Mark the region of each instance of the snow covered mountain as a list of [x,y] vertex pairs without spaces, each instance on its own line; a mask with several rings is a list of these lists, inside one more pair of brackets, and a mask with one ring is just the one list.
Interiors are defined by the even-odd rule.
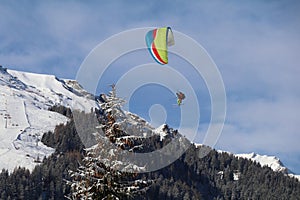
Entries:
[[235,156],[252,160],[253,161],[260,163],[260,165],[264,166],[268,166],[269,167],[274,171],[286,173],[290,172],[289,171],[282,163],[278,158],[274,156],[260,155],[253,152],[252,153],[246,154],[235,154]]
[[[251,161],[259,163],[262,166],[266,166],[270,167],[273,171],[283,173],[290,176],[290,177],[294,177],[300,180],[300,175],[297,175],[295,174],[290,170],[286,167],[284,165],[280,160],[280,159],[275,156],[261,155],[254,153],[255,152],[249,153],[244,153],[234,154],[230,152],[227,151],[217,150],[220,153],[227,153],[237,157],[251,160]],[[196,144],[195,143],[196,147],[200,147],[204,145],[200,144]]]
[[[68,118],[60,114],[48,110],[49,106],[60,105],[89,112],[92,107],[97,107],[93,96],[84,90],[76,81],[60,79],[52,75],[37,74],[10,70],[0,67],[0,169],[4,168],[13,171],[15,167],[21,166],[32,170],[39,161],[53,153],[54,149],[48,147],[41,142],[41,138],[45,132],[53,131],[56,125],[67,122]],[[282,172],[300,179],[300,175],[295,175],[282,164],[279,159],[273,156],[260,155],[253,153],[248,154],[236,154],[235,156],[253,160],[260,163],[263,166],[267,165],[275,171]],[[167,135],[163,125],[156,129],[152,128],[150,124],[135,114],[127,112],[126,114],[131,125],[125,129],[135,129],[135,125],[140,125],[144,127],[143,131],[140,133],[140,137],[145,137],[145,134],[150,131],[160,136],[160,140],[163,140]],[[119,138],[117,142],[123,142],[120,140],[130,138],[130,135],[123,138]],[[138,132],[136,129],[130,132]]]
[[55,112],[48,111],[49,107],[55,105],[62,105],[67,107],[71,107],[88,112],[90,111],[91,107],[95,107],[95,102],[92,96],[82,89],[76,81],[59,79],[51,75],[46,75],[29,73],[10,70],[0,67],[0,169],[4,168],[12,171],[15,167],[20,166],[31,169],[45,157],[43,156],[48,156],[54,152],[54,149],[45,146],[41,141],[43,133],[54,130],[55,126],[61,123],[66,123],[69,119]]
[[[49,131],[54,131],[56,125],[67,122],[68,118],[58,113],[47,110],[52,106],[60,105],[74,109],[81,110],[89,113],[92,107],[97,107],[94,96],[85,91],[76,80],[68,80],[60,79],[52,75],[38,74],[9,70],[0,66],[0,169],[4,168],[12,172],[17,166],[25,167],[31,170],[44,158],[52,154],[54,149],[46,146],[41,141],[43,134]],[[127,131],[138,133],[142,130],[141,137],[147,137],[142,134],[150,133],[159,134],[162,140],[167,134],[162,130],[164,125],[156,129],[143,119],[133,113],[125,112],[127,119]],[[137,130],[141,125],[143,129]]]
[[296,175],[292,172],[286,167],[283,164],[280,160],[280,159],[275,156],[260,155],[253,152],[252,153],[246,154],[235,154],[235,156],[243,158],[249,159],[260,164],[262,166],[266,166],[270,167],[273,171],[277,172],[281,172],[285,174],[288,174],[289,176],[297,178],[299,181],[300,179],[300,175]]

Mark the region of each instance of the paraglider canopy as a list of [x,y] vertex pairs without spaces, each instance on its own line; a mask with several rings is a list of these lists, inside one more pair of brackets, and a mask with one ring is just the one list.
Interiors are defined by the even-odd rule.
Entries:
[[177,103],[179,107],[182,103],[182,100],[185,99],[185,94],[179,91],[179,92],[176,93],[177,97]]
[[159,28],[152,30],[147,33],[145,38],[148,49],[150,53],[155,60],[155,61],[162,65],[168,63],[168,46],[171,46],[175,44],[173,33],[170,27],[162,27],[164,28]]

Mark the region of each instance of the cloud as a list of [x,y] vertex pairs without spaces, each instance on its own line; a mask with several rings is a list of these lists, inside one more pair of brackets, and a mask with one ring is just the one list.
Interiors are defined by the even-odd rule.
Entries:
[[[300,140],[299,127],[298,127],[300,116],[299,112],[294,111],[299,107],[299,99],[289,99],[282,99],[274,101],[259,99],[250,101],[236,102],[231,102],[228,106],[229,114],[223,132],[219,140],[216,148],[222,149],[236,153],[249,152],[255,152],[263,154],[274,155],[281,157],[285,161],[289,154],[295,155],[299,155],[300,149],[298,141]],[[295,167],[293,171],[299,171],[299,168]],[[292,162],[290,158],[288,162]]]
[[2,64],[17,69],[27,68],[28,71],[34,71],[40,73],[55,72],[57,76],[71,78],[69,74],[74,78],[77,70],[87,54],[98,44],[112,35],[130,28],[134,28],[144,26],[155,26],[159,24],[164,25],[164,21],[159,18],[161,12],[165,13],[165,10],[161,10],[150,15],[155,7],[155,3],[143,4],[137,2],[135,3],[103,1],[99,2],[96,1],[87,3],[64,1],[66,2],[54,1],[34,1],[29,4],[24,1],[16,2],[5,2],[0,5],[0,12],[7,17],[0,19],[1,33],[0,32],[1,46],[0,53]]
[[[299,99],[295,98],[282,98],[284,99],[272,100],[261,99],[240,101],[231,101],[228,106],[227,129],[223,131],[225,134],[231,132],[237,135],[241,135],[247,137],[256,138],[258,142],[252,142],[254,146],[258,149],[261,143],[265,143],[264,148],[274,150],[279,144],[282,148],[278,151],[299,151],[299,145],[295,144],[294,140],[300,138],[298,126],[300,118],[300,113],[295,111],[299,105]],[[283,148],[286,144],[291,144],[287,147]]]
[[[151,1],[146,4],[136,0],[129,3],[124,1],[90,1],[86,3],[75,1],[33,1],[29,4],[25,1],[3,1],[0,6],[0,12],[3,17],[0,18],[0,64],[18,70],[53,74],[63,78],[75,78],[79,66],[90,51],[98,44],[112,35],[131,28],[168,25],[190,36],[201,44],[206,49],[218,66],[222,75],[228,96],[227,121],[217,147],[231,151],[251,151],[255,150],[287,156],[290,152],[299,156],[299,148],[296,143],[300,139],[297,126],[300,118],[298,112],[300,105],[299,74],[300,30],[299,1],[274,1],[270,2],[252,1],[241,3],[236,2],[208,1]],[[208,116],[200,116],[207,123],[209,116],[209,97],[203,95],[199,91],[200,103],[207,106],[204,113]],[[188,76],[192,71],[187,70],[184,74]],[[193,83],[199,84],[198,80],[189,80]],[[198,79],[192,74],[189,79]],[[114,71],[109,75],[113,78]]]

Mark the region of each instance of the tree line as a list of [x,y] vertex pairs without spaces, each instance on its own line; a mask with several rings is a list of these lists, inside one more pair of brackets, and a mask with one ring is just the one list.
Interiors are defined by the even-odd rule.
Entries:
[[[151,180],[151,185],[148,185],[143,192],[132,195],[124,195],[124,198],[133,199],[218,199],[299,199],[300,195],[300,184],[297,179],[289,177],[282,173],[272,171],[269,167],[263,167],[259,164],[246,159],[235,157],[227,153],[221,153],[209,148],[209,154],[203,158],[199,156],[206,146],[197,147],[192,144],[185,153],[175,162],[164,168],[154,172],[139,174],[133,177],[129,174],[127,179],[122,176],[122,180]],[[83,159],[87,156],[83,148],[85,148],[78,135],[73,118],[72,112],[66,108],[61,106],[51,107],[52,110],[70,117],[69,123],[58,125],[53,132],[48,132],[43,135],[42,142],[48,146],[55,148],[55,153],[48,157],[43,159],[42,163],[36,166],[32,172],[24,168],[17,168],[11,173],[4,169],[0,174],[0,199],[63,199],[71,195],[71,187],[66,183],[71,180],[70,171],[76,171],[83,163]],[[149,141],[145,141],[150,150],[160,148],[169,142],[172,138],[166,138],[162,142],[159,137],[154,137]],[[88,122],[101,113],[96,110],[89,114],[83,113],[78,114]]]

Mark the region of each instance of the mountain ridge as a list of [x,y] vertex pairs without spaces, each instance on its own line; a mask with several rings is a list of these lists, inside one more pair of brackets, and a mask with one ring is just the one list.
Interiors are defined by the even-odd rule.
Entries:
[[[21,99],[19,102],[24,105],[29,104],[33,105],[27,106],[28,112],[22,111],[27,115],[33,116],[37,113],[45,113],[39,116],[47,115],[51,118],[52,113],[47,110],[50,106],[59,105],[70,107],[74,107],[77,109],[89,112],[92,107],[97,107],[94,101],[94,96],[83,89],[81,85],[76,80],[66,79],[60,79],[53,75],[39,74],[12,70],[0,67],[0,84],[2,97],[9,97],[11,92],[15,99]],[[300,175],[296,175],[283,165],[280,160],[274,157],[265,155],[261,155],[254,153],[248,154],[235,154],[235,156],[244,158],[259,162],[262,166],[266,165],[272,168],[272,170],[285,173],[300,179]],[[42,128],[38,129],[39,132],[43,131],[45,132],[54,130],[55,126],[62,122],[65,123],[68,119],[60,117],[60,120],[56,122],[47,129]],[[21,134],[14,139],[18,139],[20,141],[14,142],[22,146]],[[158,134],[163,138],[165,134],[157,129]],[[25,152],[25,159],[32,156]],[[18,165],[9,167],[11,172]],[[52,119],[57,118],[58,114],[53,114]],[[23,128],[28,130],[29,124],[28,124]],[[36,143],[36,141],[31,137],[32,143]],[[0,155],[0,161],[3,154],[3,149]],[[75,105],[73,101],[79,102],[81,103]],[[8,104],[13,104],[13,99],[10,98],[11,103]],[[133,116],[138,117],[136,114],[130,114]],[[21,106],[20,108],[24,110],[26,108]],[[43,135],[39,135],[39,141]],[[48,151],[53,152],[54,150],[49,149]],[[34,132],[30,135],[35,135],[35,130]],[[46,153],[48,157],[51,153]],[[36,119],[32,121],[39,122]],[[33,130],[38,128],[34,127]],[[4,123],[3,119],[1,123]],[[33,155],[37,156],[36,153]]]
[[[76,195],[80,190],[75,189],[82,180],[71,179],[70,170],[76,171],[72,175],[80,175],[84,166],[82,162],[90,159],[87,155],[92,155],[95,148],[86,148],[84,143],[92,138],[82,138],[79,133],[81,128],[85,133],[91,133],[100,136],[92,145],[100,145],[100,150],[112,157],[116,156],[116,152],[127,153],[120,159],[106,159],[95,157],[100,167],[100,174],[92,170],[95,163],[91,163],[85,166],[88,171],[87,176],[80,176],[90,183],[89,178],[101,182],[103,177],[109,178],[110,174],[114,176],[112,180],[118,184],[125,180],[117,178],[121,176],[134,184],[126,186],[130,190],[140,185],[142,194],[134,197],[138,199],[234,199],[253,198],[291,199],[300,195],[299,181],[280,172],[275,172],[269,167],[252,160],[257,154],[252,154],[246,159],[225,151],[217,151],[203,145],[197,145],[191,144],[186,151],[173,162],[159,170],[137,174],[146,170],[149,166],[129,163],[129,157],[139,153],[148,153],[163,148],[175,139],[182,139],[179,133],[166,125],[161,126],[155,129],[145,120],[135,114],[121,110],[118,104],[118,99],[113,95],[101,100],[96,104],[93,96],[85,93],[78,83],[71,80],[58,79],[54,76],[31,74],[23,72],[1,70],[0,75],[0,112],[3,116],[0,120],[0,159],[1,167],[11,170],[3,170],[0,174],[0,189],[1,199],[46,199],[57,198],[62,199],[71,194]],[[113,168],[119,166],[123,169],[132,170],[133,174],[115,172]],[[160,157],[156,159],[149,159],[145,161],[155,164],[166,161]],[[176,145],[169,151],[173,154],[166,158],[172,158],[181,145]],[[83,186],[82,190],[100,186],[96,184],[88,187]],[[66,180],[72,181],[73,189],[66,184]],[[80,118],[83,123],[75,124],[76,117]],[[107,151],[105,143],[114,147]],[[105,182],[102,186],[112,192]],[[70,106],[76,106],[76,110],[70,111]],[[89,174],[98,174],[96,177],[89,177]],[[31,169],[19,168],[15,166],[21,166]],[[203,151],[209,153],[203,157]],[[120,192],[126,196],[128,192]],[[77,87],[75,94],[73,86]],[[103,194],[101,188],[98,193]],[[75,100],[80,102],[74,104]]]

